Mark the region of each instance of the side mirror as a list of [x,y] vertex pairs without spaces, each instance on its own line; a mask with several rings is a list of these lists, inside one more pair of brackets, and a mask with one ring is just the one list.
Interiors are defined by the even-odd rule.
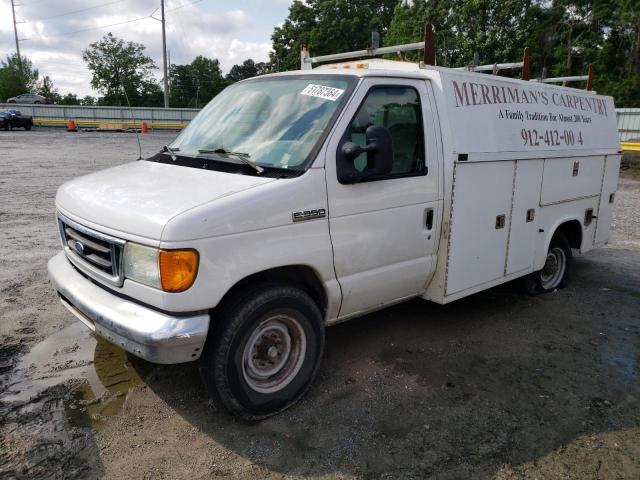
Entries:
[[[339,183],[350,184],[387,175],[391,172],[393,159],[392,137],[388,129],[382,126],[370,126],[366,132],[367,146],[361,146],[352,142],[343,142],[338,149],[337,156],[337,174]],[[366,153],[367,157],[367,164],[363,171],[359,171],[355,166],[354,161],[361,153]]]

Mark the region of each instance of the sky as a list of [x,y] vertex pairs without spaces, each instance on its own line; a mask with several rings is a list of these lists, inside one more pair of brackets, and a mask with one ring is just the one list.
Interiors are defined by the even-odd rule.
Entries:
[[[32,61],[42,77],[47,74],[61,93],[74,93],[80,96],[97,94],[90,86],[90,74],[81,58],[83,50],[109,32],[128,41],[140,42],[147,47],[146,53],[153,59],[158,67],[156,78],[162,79],[162,44],[161,23],[150,16],[160,17],[159,0],[15,0],[19,34],[21,54]],[[273,29],[285,20],[292,0],[165,0],[167,44],[172,64],[188,64],[198,55],[219,59],[224,73],[249,57],[257,61],[267,61]],[[16,52],[11,9],[11,0],[0,0],[0,60]]]

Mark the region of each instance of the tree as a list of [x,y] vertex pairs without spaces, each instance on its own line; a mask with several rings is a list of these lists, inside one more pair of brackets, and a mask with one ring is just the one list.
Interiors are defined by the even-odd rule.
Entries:
[[[482,63],[509,62],[520,60],[524,47],[531,47],[532,70],[535,76],[562,76],[586,74],[590,63],[595,67],[595,87],[599,93],[613,95],[618,106],[640,106],[640,0],[414,0],[410,2],[403,2],[396,7],[386,40],[387,45],[418,41],[422,39],[424,24],[429,21],[434,25],[436,44],[436,60],[439,65],[455,67],[470,65],[476,51]],[[417,60],[418,54],[407,54],[406,58]],[[520,72],[501,72],[502,75],[516,75]]]
[[81,105],[81,100],[75,94],[71,93],[68,93],[63,96],[61,96],[58,102],[61,105]]
[[294,0],[292,4],[289,8],[289,14],[281,26],[276,27],[272,35],[272,52],[270,55],[270,62],[274,67],[275,71],[282,71],[299,69],[300,63],[300,50],[303,45],[309,45],[311,38],[311,34],[317,24],[314,9],[308,2],[304,2],[300,0]]
[[95,97],[89,95],[85,95],[80,101],[80,104],[84,106],[94,106],[98,103]]
[[198,56],[189,65],[171,65],[170,70],[170,94],[171,104],[175,106],[197,108],[204,106],[230,83],[223,77],[218,59],[212,59],[202,56]]
[[233,66],[230,70],[226,77],[230,82],[236,82],[242,80],[269,73],[271,68],[270,64],[263,62],[256,63],[251,59],[247,59],[242,64]]
[[101,103],[109,105],[127,105],[127,98],[132,106],[140,106],[161,105],[158,101],[158,92],[160,88],[152,76],[153,70],[157,68],[152,59],[144,53],[146,46],[133,42],[126,42],[110,33],[99,41],[91,44],[83,53],[83,58],[92,74],[91,86],[103,94]]
[[[473,1],[457,0],[416,0],[410,3],[403,2],[396,7],[387,38],[387,44],[391,45],[418,41],[423,38],[425,22],[431,22],[434,27],[436,46],[436,60],[439,65],[450,66],[463,66],[471,64],[475,52],[484,63],[501,62],[511,62],[522,56],[525,40],[530,34],[532,25],[531,12],[532,0],[477,0]],[[417,53],[407,57],[417,60]]]
[[38,70],[34,68],[32,62],[25,56],[18,57],[16,53],[7,57],[5,61],[0,61],[0,99],[5,99],[18,95],[36,90],[38,83],[39,74]]
[[37,93],[48,98],[53,104],[59,103],[61,97],[59,92],[57,88],[55,88],[53,82],[49,76],[44,76],[41,83],[38,88]]
[[300,69],[300,50],[303,45],[307,45],[313,55],[320,55],[362,49],[370,45],[372,31],[377,31],[384,36],[392,20],[395,8],[400,0],[381,0],[374,2],[366,0],[294,0],[289,10],[289,15],[283,24],[275,29],[272,35],[273,46],[270,61],[276,71]]

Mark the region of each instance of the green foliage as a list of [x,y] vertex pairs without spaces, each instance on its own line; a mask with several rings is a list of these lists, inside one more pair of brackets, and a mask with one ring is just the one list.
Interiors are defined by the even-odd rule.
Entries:
[[273,51],[270,57],[270,62],[276,71],[294,70],[300,68],[300,52],[302,45],[307,45],[314,56],[366,48],[371,44],[371,31],[378,31],[384,37],[393,17],[394,11],[400,0],[310,0],[306,1],[294,0],[289,9],[289,15],[283,24],[275,29],[272,35]]
[[55,88],[53,82],[49,76],[44,76],[37,90],[37,93],[48,98],[50,102],[55,104],[59,103],[61,97],[59,92],[57,88]]
[[25,56],[18,57],[16,53],[7,57],[5,61],[0,61],[0,99],[4,100],[25,93],[31,92],[36,90],[38,82],[39,74],[38,70],[34,68],[32,62]]
[[80,104],[84,106],[93,106],[97,105],[97,100],[93,96],[87,95],[80,100]]
[[472,63],[474,52],[478,53],[480,59],[486,63],[495,62],[510,62],[521,57],[523,41],[531,35],[532,24],[532,0],[455,0],[451,1],[437,0],[430,1],[416,0],[410,4],[402,3],[397,7],[389,31],[387,43],[392,44],[413,42],[422,39],[425,22],[431,22],[434,27],[436,43],[436,60],[438,64],[446,66],[463,66]]
[[[478,52],[481,63],[508,62],[519,60],[525,47],[530,47],[534,76],[586,75],[589,64],[593,64],[595,73],[594,87],[599,93],[614,96],[617,106],[640,107],[640,0],[415,0],[397,5],[387,36],[387,45],[419,41],[422,37],[425,22],[434,24],[438,64],[452,67],[469,65],[472,61],[474,52]],[[418,58],[408,55],[409,60]]]
[[81,105],[81,99],[76,96],[77,95],[70,93],[68,93],[63,96],[61,96],[57,102],[58,104],[63,105]]
[[170,103],[172,107],[182,107],[199,108],[205,105],[216,95],[228,85],[228,81],[223,77],[218,60],[207,58],[203,56],[198,56],[189,65],[170,65]]
[[127,105],[127,97],[132,106],[157,106],[162,105],[162,91],[153,78],[152,73],[156,66],[152,59],[145,54],[146,46],[133,42],[126,42],[110,33],[98,41],[91,44],[83,53],[83,58],[92,74],[91,86],[103,94],[100,103],[106,105]]
[[234,65],[230,70],[226,77],[228,81],[235,82],[261,75],[271,72],[271,65],[265,62],[256,63],[251,59],[247,59],[240,65]]

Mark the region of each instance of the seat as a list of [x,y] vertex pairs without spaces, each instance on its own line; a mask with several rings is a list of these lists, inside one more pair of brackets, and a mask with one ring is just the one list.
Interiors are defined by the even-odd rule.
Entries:
[[391,135],[394,155],[392,167],[392,173],[397,174],[408,173],[416,170],[418,161],[418,127],[416,123],[399,123],[391,126],[389,129]]

